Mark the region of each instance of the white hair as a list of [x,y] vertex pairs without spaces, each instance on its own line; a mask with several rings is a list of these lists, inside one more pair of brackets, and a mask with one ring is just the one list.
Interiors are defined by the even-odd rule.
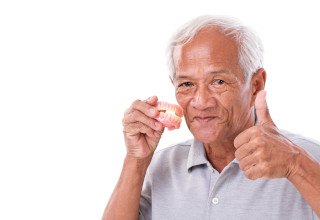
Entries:
[[183,45],[191,41],[196,34],[201,30],[208,27],[215,27],[222,31],[225,35],[230,37],[235,40],[238,48],[238,56],[239,64],[241,68],[244,73],[245,78],[248,78],[248,76],[252,76],[258,69],[262,67],[263,63],[263,48],[262,43],[260,39],[254,31],[245,26],[240,23],[240,21],[233,18],[216,16],[205,15],[196,18],[190,21],[181,27],[173,36],[170,41],[167,49],[168,55],[168,63],[170,71],[170,77],[173,81],[175,77],[175,70],[173,53],[176,46]]

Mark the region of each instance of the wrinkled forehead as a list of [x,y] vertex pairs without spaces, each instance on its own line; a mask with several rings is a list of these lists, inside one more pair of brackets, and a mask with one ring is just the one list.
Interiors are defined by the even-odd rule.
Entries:
[[184,44],[179,45],[174,48],[173,55],[174,63],[176,70],[181,70],[190,68],[193,65],[201,63],[204,64],[206,63],[211,65],[213,64],[220,65],[220,64],[233,66],[238,65],[239,61],[238,56],[238,50],[236,42],[231,38],[227,36],[218,29],[210,27],[212,28],[207,28],[200,31],[188,42]]

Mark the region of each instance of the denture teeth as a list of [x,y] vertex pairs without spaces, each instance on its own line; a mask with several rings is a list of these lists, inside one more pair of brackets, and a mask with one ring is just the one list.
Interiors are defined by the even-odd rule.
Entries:
[[159,121],[166,127],[168,128],[168,130],[178,129],[180,126],[182,120],[181,118],[183,115],[183,110],[179,105],[167,103],[168,102],[158,102],[157,105],[158,111],[159,109],[159,115],[155,118]]
[[183,110],[180,105],[168,103],[167,102],[159,101],[157,104],[158,111],[159,110],[168,110],[174,112],[177,116],[182,117],[183,115]]

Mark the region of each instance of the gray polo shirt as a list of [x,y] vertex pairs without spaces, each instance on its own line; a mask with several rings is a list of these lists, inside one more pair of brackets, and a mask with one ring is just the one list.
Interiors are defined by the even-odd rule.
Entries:
[[[273,179],[265,179],[249,180],[239,168],[238,160],[234,160],[229,164],[225,168],[221,173],[217,172],[207,160],[204,148],[202,143],[196,140],[190,140],[159,151],[154,156],[147,172],[141,196],[139,218],[141,220],[200,220],[204,219],[233,220],[254,220],[271,220],[275,219],[280,220],[307,220],[315,219],[319,220],[311,208],[304,200],[291,182],[285,178]],[[320,146],[317,142],[309,140],[301,136],[295,135],[287,132],[283,132],[289,139],[306,150],[320,161]]]

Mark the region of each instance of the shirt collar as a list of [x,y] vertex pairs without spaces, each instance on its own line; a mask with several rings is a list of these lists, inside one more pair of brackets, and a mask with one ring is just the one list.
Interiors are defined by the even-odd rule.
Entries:
[[[194,139],[191,145],[190,150],[188,155],[187,168],[189,171],[192,167],[205,164],[209,164],[209,162],[207,159],[205,149],[203,143],[195,139]],[[236,158],[232,161],[231,161],[229,165],[234,164],[239,164],[239,162]]]
[[199,141],[195,139],[194,139],[192,144],[191,145],[188,157],[187,166],[188,170],[193,167],[196,166],[204,164],[207,164],[208,162],[203,144]]

